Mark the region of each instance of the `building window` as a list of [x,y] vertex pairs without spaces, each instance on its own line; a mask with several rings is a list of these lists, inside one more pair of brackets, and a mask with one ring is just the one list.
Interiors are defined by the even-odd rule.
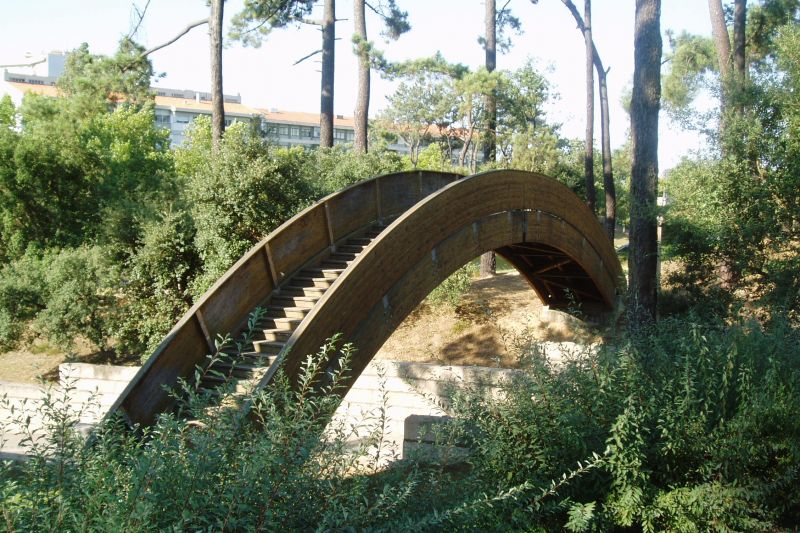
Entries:
[[177,115],[176,118],[176,123],[183,124],[188,124],[190,121],[190,117],[187,115]]
[[320,128],[318,127],[314,127],[314,131],[313,134],[314,138],[319,138],[320,136]]
[[288,136],[289,134],[289,127],[284,125],[278,127],[278,131],[279,135],[284,136]]
[[291,127],[290,130],[290,136],[293,137],[299,137],[299,127]]
[[160,115],[156,114],[155,120],[156,124],[169,125],[171,122],[171,116],[169,115]]
[[344,130],[339,129],[335,129],[334,132],[334,138],[338,140],[346,140],[347,138],[347,132]]

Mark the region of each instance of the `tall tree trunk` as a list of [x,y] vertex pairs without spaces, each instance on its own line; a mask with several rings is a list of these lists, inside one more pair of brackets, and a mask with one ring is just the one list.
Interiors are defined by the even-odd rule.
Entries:
[[594,57],[591,24],[591,0],[584,0],[584,24],[585,56],[586,88],[586,118],[585,141],[584,168],[587,203],[591,211],[595,214],[596,204],[596,195],[594,181],[593,137],[594,117]]
[[[493,72],[496,68],[496,24],[497,20],[496,7],[496,0],[485,0],[486,9],[485,16],[485,66],[488,72]],[[497,107],[496,93],[493,89],[486,97],[487,128],[484,149],[484,163],[494,162],[496,158],[496,141]],[[496,258],[494,252],[490,251],[483,254],[480,261],[480,277],[496,275]],[[474,157],[471,165],[475,165]]]
[[[496,0],[485,0],[486,11],[485,14],[485,67],[488,72],[493,72],[496,68],[496,24],[497,20],[496,7]],[[496,158],[496,135],[497,113],[497,103],[496,92],[493,90],[486,95],[486,110],[487,120],[485,136],[486,140],[484,146],[484,163],[494,162]]]
[[657,236],[656,199],[658,172],[658,118],[661,94],[660,71],[662,52],[662,41],[660,33],[660,0],[636,0],[636,12],[634,42],[634,79],[631,106],[631,127],[633,151],[631,175],[631,229],[629,265],[630,279],[629,290],[630,324],[634,331],[655,322],[657,305]]
[[358,92],[356,105],[354,113],[355,125],[355,131],[354,148],[356,152],[366,153],[368,149],[368,118],[370,94],[370,61],[366,46],[367,40],[365,9],[365,0],[354,0],[354,20],[355,32],[360,40],[358,52]]
[[[746,0],[735,0],[734,7],[733,34],[733,61],[735,82],[737,92],[744,91],[747,76],[745,43],[746,37],[745,33],[746,27]],[[736,111],[740,114],[744,114],[744,109],[742,95],[737,94],[736,99],[738,103]]]
[[218,149],[225,127],[222,67],[222,44],[223,8],[224,0],[211,0],[210,7],[209,25],[211,66],[212,117],[212,144],[214,151]]
[[716,50],[718,58],[720,73],[723,79],[728,77],[731,54],[731,46],[721,0],[708,0],[711,25],[712,25],[712,33],[715,43]]
[[613,175],[610,136],[610,127],[609,108],[607,84],[607,73],[603,68],[598,56],[598,75],[599,93],[601,108],[601,138],[603,165],[603,177],[605,200],[605,226],[607,234],[612,243],[614,241],[616,221],[616,193]]
[[[596,48],[592,42],[592,55],[595,69],[597,73],[601,108],[601,138],[605,200],[606,211],[605,224],[607,233],[613,242],[616,223],[616,195],[613,171],[610,138],[610,121],[607,86],[607,72]],[[574,4],[571,0],[561,0],[572,14],[578,28],[583,34],[585,26],[583,19]]]
[[322,59],[321,92],[320,133],[320,146],[331,148],[334,143],[334,128],[333,124],[334,112],[334,56],[335,34],[335,0],[325,0],[322,30]]

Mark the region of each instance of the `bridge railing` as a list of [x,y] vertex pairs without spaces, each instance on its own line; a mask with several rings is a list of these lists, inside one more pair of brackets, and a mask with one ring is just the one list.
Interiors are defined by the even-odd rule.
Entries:
[[238,261],[208,290],[177,323],[145,363],[114,405],[110,412],[121,408],[131,423],[151,424],[158,413],[169,409],[174,401],[166,389],[176,386],[179,378],[190,378],[194,373],[195,367],[204,363],[206,355],[215,351],[214,338],[219,333],[237,333],[244,324],[250,311],[268,298],[270,294],[295,272],[326,254],[340,240],[373,222],[396,217],[423,198],[463,176],[443,172],[413,171],[390,174],[360,182],[330,195],[291,218],[258,243]]

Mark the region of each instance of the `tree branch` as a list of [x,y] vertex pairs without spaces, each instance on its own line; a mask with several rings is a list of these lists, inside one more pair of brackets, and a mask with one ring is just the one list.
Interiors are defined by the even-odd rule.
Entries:
[[129,39],[133,39],[140,27],[143,21],[150,4],[151,0],[147,0],[144,7],[140,12],[134,3],[134,9],[138,16],[138,20],[133,29],[129,33],[127,37]]
[[146,57],[151,54],[172,44],[188,33],[192,29],[201,25],[208,23],[208,18],[204,18],[196,21],[189,24],[179,33],[175,37],[168,41],[164,43],[151,48],[142,53],[140,57]]
[[0,68],[27,67],[31,67],[40,64],[44,63],[47,61],[45,57],[44,59],[30,63],[22,64],[14,64],[0,65]]
[[293,63],[293,66],[297,65],[302,62],[322,52],[322,48],[317,50],[305,56]]

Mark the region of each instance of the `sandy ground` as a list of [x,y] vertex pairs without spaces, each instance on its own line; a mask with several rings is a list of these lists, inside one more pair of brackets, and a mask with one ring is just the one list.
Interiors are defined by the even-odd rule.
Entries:
[[[381,359],[459,365],[470,365],[512,368],[518,366],[514,346],[528,337],[546,341],[576,341],[591,342],[595,340],[561,320],[542,321],[542,305],[538,298],[516,271],[511,270],[489,278],[473,280],[471,288],[456,308],[446,304],[433,306],[424,302],[403,322],[375,357]],[[58,347],[37,341],[31,348],[0,354],[0,381],[36,382],[40,377],[55,381],[58,377],[58,365],[69,360],[94,363],[109,363],[109,354],[93,350],[89,343],[78,339],[71,357]]]
[[41,340],[37,340],[29,347],[0,354],[0,381],[35,383],[43,379],[47,381],[58,381],[58,366],[65,362],[78,362],[102,364],[124,364],[113,360],[113,352],[98,351],[87,339],[77,338],[70,352]]
[[455,309],[447,305],[432,306],[424,302],[403,322],[377,354],[378,359],[460,365],[495,366],[514,368],[518,362],[514,347],[529,338],[545,341],[557,341],[592,342],[596,339],[579,328],[574,328],[570,320],[542,320],[542,304],[534,292],[516,271],[507,271],[493,277],[474,280],[470,290]]

